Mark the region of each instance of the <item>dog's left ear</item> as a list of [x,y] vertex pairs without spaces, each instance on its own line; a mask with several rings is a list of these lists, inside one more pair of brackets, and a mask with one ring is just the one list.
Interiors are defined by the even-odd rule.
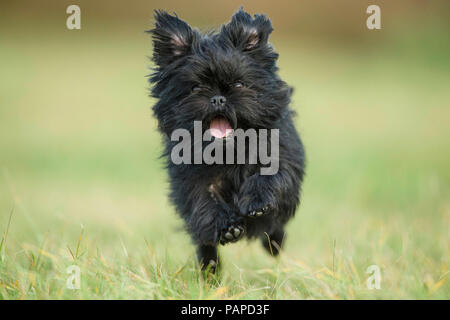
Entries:
[[264,15],[255,15],[254,18],[241,8],[233,16],[231,22],[223,26],[220,34],[236,48],[248,52],[267,46],[269,36],[273,29],[270,20]]
[[195,35],[191,28],[188,24],[177,17],[175,13],[173,16],[162,10],[155,10],[155,28],[147,32],[152,33],[153,43],[153,59],[156,64],[161,67],[164,67],[182,57],[190,53],[193,40]]

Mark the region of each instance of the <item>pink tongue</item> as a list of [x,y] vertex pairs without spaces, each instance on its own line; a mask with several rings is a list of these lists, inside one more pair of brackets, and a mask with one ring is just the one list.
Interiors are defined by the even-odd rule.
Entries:
[[213,119],[210,125],[210,131],[211,135],[217,138],[223,138],[227,136],[232,130],[232,129],[229,123],[226,119],[222,117],[218,117]]

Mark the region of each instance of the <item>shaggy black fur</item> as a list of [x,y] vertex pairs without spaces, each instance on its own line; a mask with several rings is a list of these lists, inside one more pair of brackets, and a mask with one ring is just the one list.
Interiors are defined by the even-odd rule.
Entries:
[[[171,187],[170,197],[197,247],[198,257],[203,269],[210,265],[214,270],[218,262],[217,245],[237,241],[244,236],[250,238],[259,237],[272,255],[277,255],[285,236],[284,225],[294,215],[299,202],[300,189],[304,174],[304,148],[292,122],[293,111],[289,107],[292,89],[278,77],[276,62],[278,55],[267,41],[273,29],[270,20],[263,15],[251,16],[241,9],[233,15],[231,22],[221,27],[220,31],[203,34],[178,18],[163,11],[156,11],[155,16],[156,21],[155,28],[149,31],[153,37],[155,70],[149,80],[154,85],[151,91],[157,102],[153,109],[165,142],[165,152]],[[176,165],[171,162],[170,155],[175,142],[171,142],[170,137],[174,129],[184,128],[192,132],[194,120],[202,120],[204,125],[218,114],[224,115],[233,128],[279,129],[279,172],[274,175],[260,175],[261,164],[252,165],[246,164],[225,165],[187,164]],[[226,96],[226,104],[219,108],[211,104],[211,97],[217,95]]]

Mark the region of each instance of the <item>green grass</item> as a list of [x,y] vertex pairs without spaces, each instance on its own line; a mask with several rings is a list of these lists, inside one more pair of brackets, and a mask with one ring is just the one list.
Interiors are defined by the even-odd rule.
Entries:
[[[147,56],[151,49],[147,36],[131,29],[104,37],[88,30],[84,33],[42,33],[38,39],[24,30],[17,30],[0,41],[0,59],[3,63],[0,83],[0,231],[2,235],[0,259],[0,299],[281,299],[450,298],[449,270],[450,238],[450,150],[449,59],[432,63],[435,54],[442,58],[442,52],[418,50],[414,40],[403,39],[401,49],[395,46],[355,49],[305,43],[273,38],[280,55],[281,75],[296,88],[293,105],[298,112],[297,124],[306,145],[308,165],[301,206],[295,219],[289,224],[286,248],[279,260],[270,258],[257,243],[240,243],[220,249],[224,263],[221,277],[204,281],[195,264],[194,249],[168,201],[166,176],[159,158],[161,144],[149,108],[153,103],[147,96]],[[81,268],[81,290],[66,289],[67,269],[72,264]],[[381,268],[381,290],[368,290],[366,269],[374,264]]]

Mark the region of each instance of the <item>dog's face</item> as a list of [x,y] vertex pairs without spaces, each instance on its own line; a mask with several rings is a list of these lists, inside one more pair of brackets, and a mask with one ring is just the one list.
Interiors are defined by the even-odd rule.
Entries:
[[276,62],[278,55],[268,43],[268,37],[272,30],[271,22],[264,15],[257,15],[253,18],[241,9],[232,18],[231,22],[222,26],[220,31],[203,34],[175,16],[159,11],[155,13],[156,23],[155,28],[150,31],[153,37],[154,52],[153,59],[157,67],[150,80],[155,85],[152,89],[152,95],[159,99],[153,110],[159,122],[159,128],[169,136],[173,130],[181,128],[192,130],[194,120],[203,120],[203,129],[211,129],[211,134],[217,138],[225,138],[231,129],[272,128],[289,102],[291,90],[277,75]]

